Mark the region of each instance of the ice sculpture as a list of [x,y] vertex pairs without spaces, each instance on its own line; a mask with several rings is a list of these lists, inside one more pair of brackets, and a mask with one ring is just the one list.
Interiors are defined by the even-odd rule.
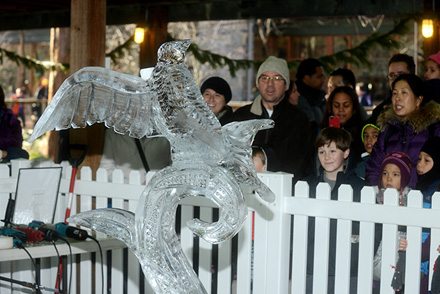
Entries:
[[72,216],[69,221],[96,230],[123,241],[139,260],[146,277],[156,293],[207,293],[184,255],[174,229],[176,209],[179,201],[185,197],[200,196],[210,198],[220,209],[218,222],[206,223],[194,218],[186,224],[196,234],[211,243],[218,243],[232,237],[240,230],[246,215],[243,189],[254,189],[265,201],[274,201],[274,195],[257,177],[251,159],[251,143],[255,134],[259,130],[272,127],[272,120],[255,120],[231,123],[222,127],[202,98],[200,91],[187,67],[183,63],[190,40],[165,43],[158,50],[158,63],[153,69],[141,71],[142,78],[95,67],[83,68],[65,80],[38,122],[30,139],[32,141],[48,130],[84,127],[97,122],[104,122],[107,127],[113,127],[116,132],[138,138],[155,135],[165,136],[170,142],[172,149],[172,165],[156,173],[142,194],[136,213],[117,209],[99,209]]

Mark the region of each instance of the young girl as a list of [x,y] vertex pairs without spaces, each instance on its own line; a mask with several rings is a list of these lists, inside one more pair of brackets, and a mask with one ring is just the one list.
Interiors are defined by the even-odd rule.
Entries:
[[424,77],[426,80],[433,79],[440,79],[440,52],[437,53],[429,56],[425,64],[425,70]]
[[418,178],[416,189],[421,191],[424,197],[424,207],[430,207],[432,194],[437,191],[439,191],[440,185],[440,137],[432,137],[426,141],[421,150],[418,160],[416,170],[417,170]]
[[[426,141],[419,154],[419,157],[416,169],[417,169],[418,179],[416,189],[421,191],[423,195],[423,208],[431,208],[431,197],[435,192],[440,190],[440,137],[432,137]],[[428,293],[429,273],[429,260],[430,242],[429,231],[424,229],[422,233],[422,258],[421,271],[422,273],[420,287],[420,293]]]
[[370,154],[372,151],[373,147],[376,142],[379,135],[380,129],[379,127],[373,124],[369,123],[362,128],[361,137],[365,152],[361,154],[361,161],[357,164],[356,169],[356,174],[363,179],[365,179],[365,169],[366,161],[370,158]]
[[[383,205],[383,193],[386,188],[395,188],[399,193],[399,204],[404,207],[406,204],[407,195],[409,191],[408,185],[410,180],[412,166],[411,161],[407,154],[402,152],[392,152],[385,157],[381,165],[381,176],[378,184],[379,192],[377,196],[377,202]],[[381,268],[382,243],[381,241],[374,257],[374,265],[373,276],[376,281],[380,280]],[[406,233],[398,231],[398,237],[401,239],[406,237]],[[405,245],[401,243],[401,247]]]

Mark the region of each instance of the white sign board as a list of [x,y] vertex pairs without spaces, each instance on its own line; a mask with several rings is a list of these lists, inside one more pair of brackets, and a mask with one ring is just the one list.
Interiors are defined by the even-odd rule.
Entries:
[[12,222],[16,224],[28,224],[33,220],[37,220],[46,223],[53,223],[58,195],[62,169],[61,167],[48,167],[46,168],[23,168],[19,170],[15,201],[15,209]]

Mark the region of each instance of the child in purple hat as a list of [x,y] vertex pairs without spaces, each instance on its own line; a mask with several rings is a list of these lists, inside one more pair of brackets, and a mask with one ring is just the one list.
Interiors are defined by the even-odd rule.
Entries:
[[[410,180],[411,170],[413,168],[409,156],[403,152],[392,152],[387,155],[382,162],[381,167],[381,177],[378,184],[379,191],[377,195],[377,202],[381,204],[383,203],[383,198],[385,189],[390,188],[396,189],[399,193],[399,205],[404,206],[406,205],[407,195],[410,190],[408,186]],[[379,281],[381,273],[382,245],[381,241],[374,257],[373,266],[373,277],[375,281]],[[400,239],[399,250],[406,248],[406,233],[399,231],[397,237]]]
[[[386,156],[382,162],[381,167],[381,179],[379,180],[378,187],[381,191],[383,191],[388,188],[392,188],[396,189],[399,193],[399,201],[400,205],[406,205],[406,197],[409,190],[408,186],[410,178],[412,166],[411,161],[409,157],[406,153],[402,152],[392,152]],[[383,203],[383,193],[379,193],[378,203]]]

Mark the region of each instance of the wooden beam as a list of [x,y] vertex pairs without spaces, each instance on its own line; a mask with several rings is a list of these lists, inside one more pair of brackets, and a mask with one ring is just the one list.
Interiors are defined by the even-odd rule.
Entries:
[[[71,3],[71,41],[70,68],[72,73],[86,66],[104,66],[105,62],[106,10],[106,0],[96,0],[92,1],[86,0],[72,0]],[[102,153],[104,140],[104,127],[101,123],[82,129],[70,129],[70,144],[82,144],[88,146],[88,152],[83,164],[91,167],[94,172],[98,168]]]
[[140,68],[143,68],[155,66],[157,62],[157,51],[160,45],[166,41],[167,37],[168,13],[168,8],[163,6],[159,6],[155,7],[151,7],[148,11],[147,22],[145,34],[144,41],[140,46]]

